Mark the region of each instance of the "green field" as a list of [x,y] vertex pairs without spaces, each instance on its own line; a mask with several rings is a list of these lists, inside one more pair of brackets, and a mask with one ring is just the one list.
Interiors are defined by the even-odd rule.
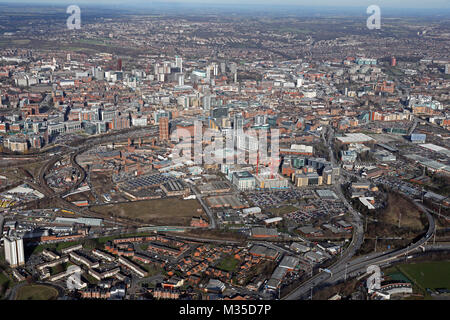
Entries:
[[224,271],[231,272],[235,271],[239,265],[240,262],[232,256],[227,256],[219,262],[216,266],[216,268]]
[[[32,249],[32,254],[36,254],[40,253],[45,249],[55,250],[58,254],[63,249],[81,243],[81,241],[71,241],[69,242],[61,242],[54,244],[41,244],[33,248]],[[27,251],[31,249],[26,248],[26,252]]]
[[266,210],[277,216],[282,216],[289,213],[294,212],[298,210],[299,209],[295,207],[290,205],[285,205],[287,206],[282,206],[278,208],[267,208]]
[[402,273],[416,285],[425,292],[427,288],[433,289],[440,288],[445,288],[450,289],[450,261],[440,261],[436,262],[415,263],[399,265],[397,268]]
[[192,217],[202,215],[204,218],[203,210],[197,200],[183,200],[176,198],[171,198],[167,199],[163,199],[139,201],[105,205],[99,206],[94,206],[90,208],[92,211],[107,215],[118,215],[121,217],[127,217],[133,219],[138,219],[143,222],[156,225],[177,226],[184,226],[189,225]]
[[58,295],[58,291],[52,287],[43,285],[27,285],[19,289],[17,293],[16,300],[52,300],[56,299]]
[[2,272],[0,272],[0,287],[8,283],[11,280]]
[[164,272],[163,268],[157,266],[153,264],[149,264],[139,263],[139,265],[140,267],[148,272],[148,277],[151,277],[157,275]]

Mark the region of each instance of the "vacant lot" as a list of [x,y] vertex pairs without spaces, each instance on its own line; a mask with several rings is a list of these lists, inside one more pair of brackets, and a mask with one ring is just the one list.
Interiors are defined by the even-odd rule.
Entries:
[[52,300],[56,299],[58,295],[58,291],[52,287],[43,285],[26,285],[28,286],[21,287],[18,292],[16,298],[16,300]]
[[427,220],[424,214],[411,202],[400,195],[394,193],[390,193],[388,199],[388,204],[386,208],[372,214],[368,214],[370,219],[368,224],[367,233],[368,238],[396,237],[400,237],[404,239],[411,239],[426,231],[427,225]]
[[175,198],[171,198],[167,199],[163,199],[139,201],[116,204],[111,204],[91,207],[92,211],[108,215],[113,215],[121,217],[125,217],[139,220],[145,223],[157,225],[184,226],[189,225],[192,217],[201,215],[206,218],[203,213],[203,210],[197,200],[183,200]]
[[382,215],[382,219],[384,223],[392,225],[398,225],[400,219],[400,226],[406,227],[417,230],[424,230],[424,227],[422,223],[420,218],[421,212],[417,209],[415,205],[408,200],[402,197],[397,194],[390,194],[388,200],[388,206],[386,210]]

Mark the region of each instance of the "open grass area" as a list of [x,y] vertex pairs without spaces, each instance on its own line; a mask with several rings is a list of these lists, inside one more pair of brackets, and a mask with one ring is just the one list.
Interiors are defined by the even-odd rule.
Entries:
[[8,283],[11,280],[2,272],[0,272],[0,286],[2,286]]
[[100,206],[94,206],[90,209],[95,212],[107,215],[116,215],[133,219],[137,219],[143,222],[158,225],[183,226],[189,225],[192,217],[195,216],[201,215],[205,217],[203,210],[197,200],[185,200],[174,198],[165,199],[149,200],[106,205]]
[[13,282],[10,278],[1,271],[1,268],[0,270],[0,298],[3,297],[3,296],[8,288],[12,286]]
[[37,246],[33,248],[33,254],[41,253],[44,249],[52,249],[58,251],[56,252],[60,252],[63,249],[81,243],[80,241],[73,241],[69,242],[62,242],[50,244],[42,244]]
[[96,285],[98,284],[99,280],[98,280],[86,272],[86,273],[83,274],[83,277],[89,284]]
[[398,270],[402,273],[416,285],[425,292],[427,288],[433,289],[440,288],[445,288],[450,289],[450,261],[438,261],[434,262],[428,262],[405,264],[398,266]]
[[278,216],[282,216],[289,213],[294,212],[298,210],[299,209],[295,207],[290,205],[285,205],[287,206],[282,206],[278,208],[267,208],[266,210]]
[[16,300],[55,300],[58,296],[58,291],[52,287],[43,285],[28,285],[20,288],[17,293]]
[[163,272],[163,268],[157,266],[153,264],[149,264],[139,263],[140,268],[141,267],[148,272],[148,277],[151,277],[159,274]]
[[236,270],[240,263],[239,260],[236,259],[232,256],[228,256],[224,258],[223,258],[216,266],[218,269],[229,272],[233,272]]

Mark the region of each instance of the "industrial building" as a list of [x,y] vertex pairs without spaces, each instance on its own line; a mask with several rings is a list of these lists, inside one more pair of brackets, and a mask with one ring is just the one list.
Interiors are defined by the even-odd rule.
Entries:
[[99,218],[88,218],[82,217],[76,218],[60,217],[56,217],[54,221],[54,223],[61,224],[66,224],[70,225],[75,224],[81,224],[89,226],[97,226],[99,227],[103,225],[103,219]]
[[426,141],[426,134],[422,134],[414,133],[410,135],[410,141],[414,143],[425,143]]
[[254,227],[251,230],[252,237],[257,238],[269,238],[278,237],[278,233],[277,229],[273,228]]

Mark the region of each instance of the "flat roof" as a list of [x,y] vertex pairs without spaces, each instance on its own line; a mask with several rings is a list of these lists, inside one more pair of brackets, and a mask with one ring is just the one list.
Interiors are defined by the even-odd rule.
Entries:
[[341,137],[336,137],[336,139],[343,143],[360,143],[365,142],[374,141],[376,140],[367,135],[362,133],[347,133],[345,136]]

